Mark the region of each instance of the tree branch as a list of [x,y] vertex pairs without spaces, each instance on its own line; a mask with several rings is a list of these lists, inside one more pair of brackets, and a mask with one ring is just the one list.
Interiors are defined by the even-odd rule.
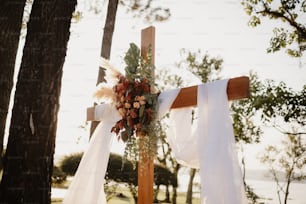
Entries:
[[280,18],[284,20],[290,24],[293,27],[297,30],[299,37],[300,37],[305,40],[306,40],[306,28],[305,28],[301,25],[296,22],[292,19],[293,17],[291,13],[285,9],[288,14],[289,12],[290,18],[286,16],[280,12],[273,10],[272,10],[265,4],[263,4],[264,8],[264,10],[258,11],[255,13],[260,14],[265,14],[271,16],[275,18]]
[[281,129],[281,128],[275,125],[272,126],[281,133],[287,135],[295,135],[293,136],[300,135],[306,135],[306,132],[290,132],[282,130]]

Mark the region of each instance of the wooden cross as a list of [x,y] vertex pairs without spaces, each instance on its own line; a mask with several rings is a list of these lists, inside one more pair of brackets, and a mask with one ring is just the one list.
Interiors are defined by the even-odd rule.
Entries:
[[[142,156],[143,160],[139,161],[138,174],[138,204],[149,204],[153,203],[153,193],[154,171],[154,158],[149,157],[142,152],[142,147],[140,147],[140,153]],[[235,100],[249,97],[249,78],[245,76],[229,79],[227,89],[228,100]],[[177,97],[173,103],[171,107],[172,109],[193,106],[197,106],[197,86],[192,86],[190,87],[182,88],[179,93]],[[152,56],[152,63],[154,66],[155,46],[155,28],[152,26],[142,30],[141,35],[141,53],[142,57],[146,57],[147,53],[148,47],[151,46]],[[94,115],[95,107],[91,107],[87,109],[87,121],[95,121]]]

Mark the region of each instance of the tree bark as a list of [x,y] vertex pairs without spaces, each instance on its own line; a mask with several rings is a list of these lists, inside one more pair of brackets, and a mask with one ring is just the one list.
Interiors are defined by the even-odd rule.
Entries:
[[10,99],[11,92],[13,85],[13,81],[15,62],[19,41],[20,33],[22,22],[22,18],[26,0],[0,0],[0,88],[1,92],[0,97],[0,172],[2,168],[2,162],[3,142],[6,122]]
[[196,170],[197,169],[191,168],[190,171],[190,177],[187,191],[186,200],[186,204],[192,204],[192,200],[193,188],[193,181],[195,176]]
[[[177,198],[177,187],[173,187],[172,198],[172,204],[176,204]],[[181,166],[179,163],[176,163],[175,167],[173,171],[173,173],[176,179],[179,180],[177,179],[178,177],[178,172]]]
[[67,48],[67,44],[70,34],[69,30],[73,11],[74,11],[77,0],[40,0],[34,2],[28,26],[28,32],[24,49],[21,67],[19,73],[15,96],[7,149],[4,159],[4,169],[3,176],[0,187],[0,203],[38,203],[43,204],[51,202],[51,181],[57,124],[57,115],[59,108],[59,99],[61,87],[62,71]]
[[[112,43],[112,39],[114,31],[115,26],[116,16],[118,5],[118,0],[109,0],[107,14],[104,29],[102,42],[101,51],[101,57],[106,58],[104,59],[109,59],[110,57]],[[104,68],[100,67],[99,70],[98,76],[97,83],[98,84],[105,81],[105,72]],[[92,134],[99,123],[98,121],[94,121],[91,123],[90,134],[91,136]]]
[[[103,36],[101,50],[101,57],[108,59],[110,58],[112,42],[112,39],[114,31],[115,26],[116,16],[118,5],[118,0],[110,0],[108,4],[107,16],[106,19]],[[100,66],[99,73],[97,81],[97,84],[101,82],[105,81],[105,73],[104,71]]]

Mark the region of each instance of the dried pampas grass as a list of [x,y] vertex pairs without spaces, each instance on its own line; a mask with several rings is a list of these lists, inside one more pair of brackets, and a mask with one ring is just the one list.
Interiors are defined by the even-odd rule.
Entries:
[[100,62],[100,67],[105,68],[105,78],[107,82],[108,83],[114,85],[117,83],[119,79],[122,75],[114,66],[110,64],[109,60],[106,59],[101,57]]
[[93,97],[95,100],[95,101],[99,103],[104,102],[114,102],[116,98],[116,96],[112,88],[107,86],[105,83],[99,83],[97,87],[94,93],[93,92]]
[[104,82],[97,85],[96,89],[93,94],[93,99],[94,97],[95,102],[99,103],[104,102],[113,102],[117,99],[116,98],[115,94],[112,88],[114,86],[118,83],[119,79],[122,75],[114,66],[110,64],[109,60],[106,59],[101,57],[99,66],[105,69],[105,77],[106,83],[104,83]]

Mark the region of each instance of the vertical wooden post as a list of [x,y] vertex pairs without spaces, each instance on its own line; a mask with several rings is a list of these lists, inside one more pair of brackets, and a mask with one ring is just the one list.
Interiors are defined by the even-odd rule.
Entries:
[[[141,158],[138,164],[138,204],[152,204],[153,202],[153,191],[154,171],[154,160],[153,156],[147,155],[147,154],[143,149],[141,145],[140,148],[140,152]],[[141,31],[141,53],[142,57],[146,57],[149,46],[151,47],[152,55],[152,62],[150,63],[154,64],[155,46],[155,28],[151,26]],[[154,73],[151,74],[154,75]]]

